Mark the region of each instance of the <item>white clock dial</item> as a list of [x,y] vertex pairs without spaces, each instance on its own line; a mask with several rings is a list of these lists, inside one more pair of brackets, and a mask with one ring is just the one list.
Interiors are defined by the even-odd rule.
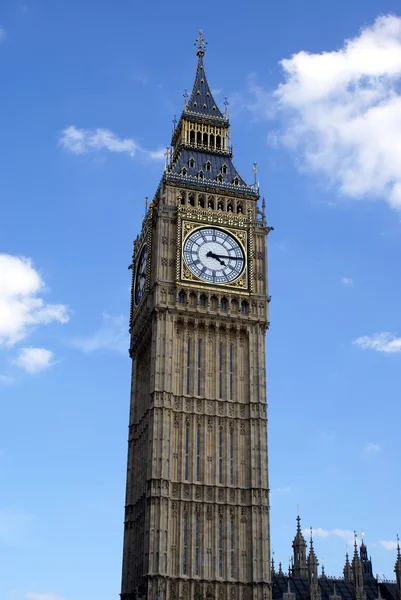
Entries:
[[224,230],[215,228],[200,228],[189,234],[184,243],[184,259],[186,264],[193,274],[208,283],[224,285],[237,279],[241,274],[245,266],[245,255],[241,246],[234,236]]

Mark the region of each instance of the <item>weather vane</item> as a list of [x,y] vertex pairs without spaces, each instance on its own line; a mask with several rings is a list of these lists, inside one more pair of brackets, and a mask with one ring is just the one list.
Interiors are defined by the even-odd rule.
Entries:
[[196,40],[194,45],[198,45],[197,51],[197,55],[199,56],[203,56],[205,52],[205,48],[207,44],[207,43],[203,37],[203,31],[201,28],[199,31],[199,36]]

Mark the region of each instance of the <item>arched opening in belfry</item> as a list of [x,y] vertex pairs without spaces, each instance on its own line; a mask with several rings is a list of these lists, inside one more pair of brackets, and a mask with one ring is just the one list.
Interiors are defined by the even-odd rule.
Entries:
[[195,205],[195,201],[194,194],[190,193],[192,194],[189,194],[189,203],[192,207],[193,206]]
[[197,132],[196,140],[197,144],[201,144],[202,142],[202,135],[200,131]]
[[198,205],[203,208],[205,208],[205,198],[202,194],[200,197],[199,195],[198,201]]
[[211,197],[209,197],[208,202],[208,208],[214,209],[214,199]]
[[216,137],[216,148],[221,148],[221,137],[222,136],[218,135]]
[[237,212],[238,214],[242,214],[243,212],[243,208],[242,203],[239,202],[237,205]]
[[203,144],[207,146],[208,144],[208,135],[209,134],[205,133],[203,135]]
[[195,143],[195,132],[196,131],[192,130],[190,132],[190,143],[193,144]]
[[215,141],[214,134],[210,134],[209,141],[211,147],[213,148],[215,144]]

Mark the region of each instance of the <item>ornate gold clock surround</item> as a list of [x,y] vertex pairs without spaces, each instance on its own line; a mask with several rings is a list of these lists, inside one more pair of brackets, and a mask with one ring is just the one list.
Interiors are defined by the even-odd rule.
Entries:
[[[251,224],[248,218],[242,214],[225,213],[211,209],[204,209],[200,207],[184,206],[178,205],[177,210],[176,286],[194,286],[211,291],[231,290],[241,294],[248,295],[253,292],[253,267],[254,257],[253,238],[251,230]],[[234,237],[242,247],[246,260],[244,269],[240,276],[232,282],[224,284],[211,284],[204,281],[192,273],[185,264],[183,248],[188,235],[194,230],[206,226],[214,226],[225,231]]]

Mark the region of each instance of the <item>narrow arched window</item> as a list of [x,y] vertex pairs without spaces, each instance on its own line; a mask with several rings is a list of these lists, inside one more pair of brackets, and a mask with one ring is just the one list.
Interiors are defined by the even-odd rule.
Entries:
[[201,379],[202,349],[202,340],[198,340],[198,357],[197,378],[197,395],[200,396],[201,394]]
[[201,428],[200,424],[197,425],[196,442],[196,480],[200,482],[200,468],[201,446]]
[[205,206],[205,200],[204,196],[200,196],[198,200],[198,206],[200,206],[202,208],[206,207]]
[[186,424],[185,435],[185,471],[184,476],[185,480],[189,480],[189,448],[190,428],[190,424],[188,423]]
[[223,174],[227,174],[227,167],[225,164],[223,165],[221,170]]
[[190,168],[194,168],[195,166],[195,161],[192,157],[189,161],[189,166]]
[[241,302],[241,313],[246,314],[249,312],[249,306],[248,302],[244,300],[244,301]]
[[183,574],[187,576],[188,566],[188,560],[187,562],[188,554],[188,518],[187,514],[185,514],[183,522]]
[[224,343],[220,342],[219,347],[219,397],[221,400],[223,393],[223,344]]
[[200,131],[198,131],[197,134],[197,139],[196,137],[197,144],[202,144],[202,135]]
[[193,144],[195,143],[195,134],[194,130],[191,130],[190,133],[190,143]]
[[187,363],[186,384],[186,393],[190,395],[190,388],[191,368],[191,341],[189,338],[187,341]]
[[234,352],[233,348],[233,344],[230,344],[229,351],[229,392],[230,400],[234,399],[233,398],[233,352]]
[[221,301],[220,306],[222,310],[227,311],[228,309],[228,300],[226,298],[222,298]]
[[221,147],[221,136],[217,135],[216,138],[216,148],[220,149]]
[[186,297],[185,292],[181,291],[180,291],[178,295],[178,303],[183,304],[185,304],[186,300]]
[[230,522],[230,570],[231,578],[234,578],[235,574],[235,531],[234,522],[233,518]]
[[219,576],[222,577],[223,575],[223,521],[220,517],[219,521],[218,536],[218,544],[219,564]]
[[199,301],[200,306],[202,307],[206,307],[207,303],[207,298],[205,294],[201,294]]
[[209,134],[205,133],[203,135],[203,143],[204,145],[208,145],[208,135]]
[[199,524],[199,518],[197,515],[195,522],[195,575],[199,577]]
[[219,484],[223,483],[223,430],[224,429],[220,428],[219,433]]
[[211,165],[210,161],[207,161],[205,167],[206,171],[210,172],[211,170]]
[[230,438],[229,442],[230,450],[230,485],[234,485],[234,447],[233,440],[234,436],[233,431],[230,431]]
[[210,146],[213,148],[215,144],[215,139],[213,134],[211,134],[209,138]]

